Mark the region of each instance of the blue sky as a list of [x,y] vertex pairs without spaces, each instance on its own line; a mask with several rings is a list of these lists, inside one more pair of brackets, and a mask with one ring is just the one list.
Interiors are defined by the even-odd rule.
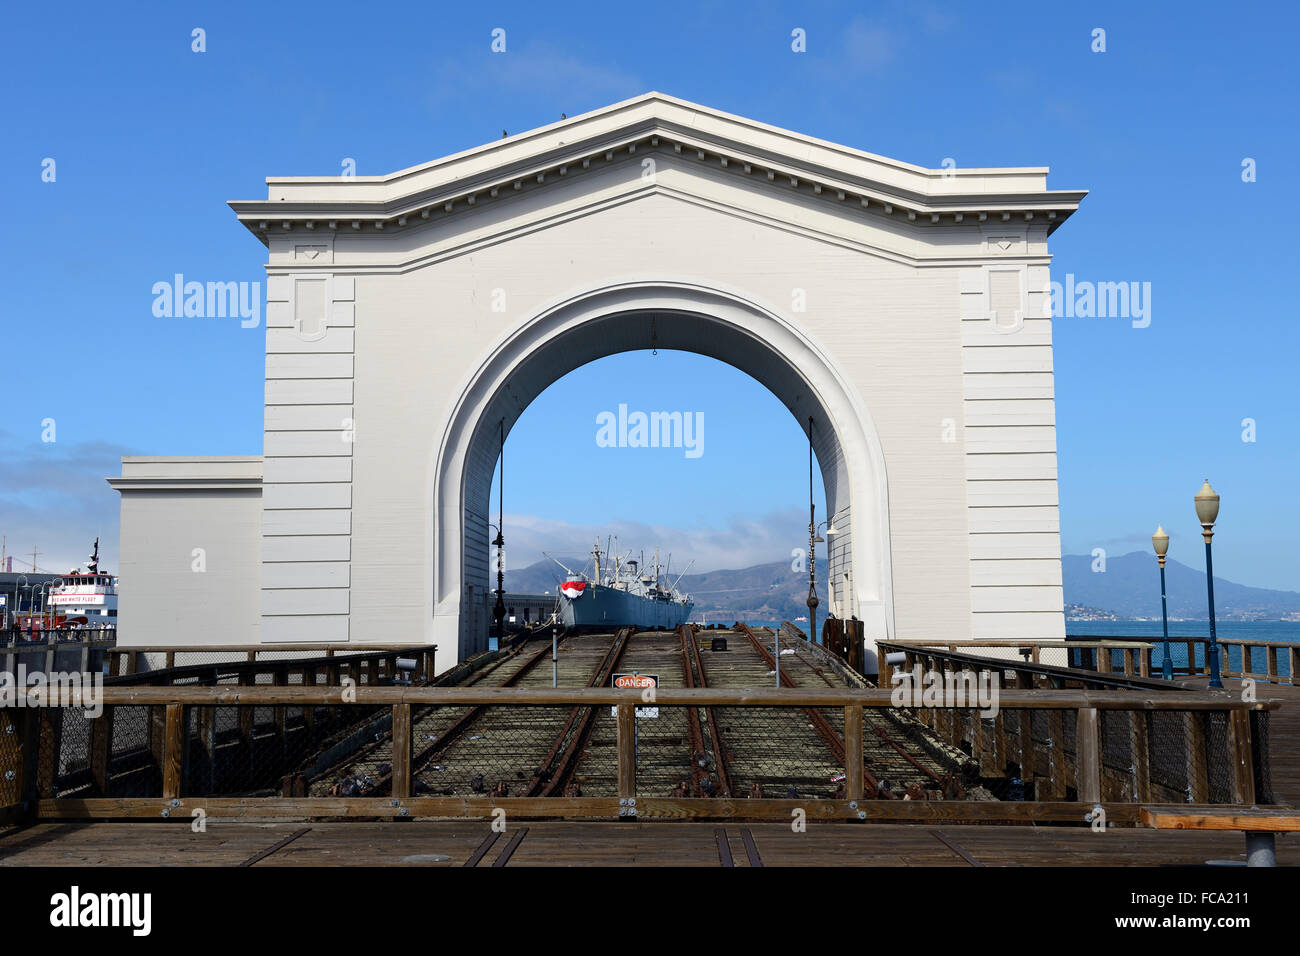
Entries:
[[[1053,278],[1152,283],[1152,324],[1141,330],[1120,319],[1061,319],[1055,332],[1063,544],[1068,553],[1145,549],[1157,521],[1174,535],[1172,556],[1202,566],[1191,498],[1207,475],[1223,496],[1215,571],[1246,584],[1300,589],[1300,517],[1291,497],[1300,463],[1296,304],[1288,289],[1297,271],[1289,189],[1296,143],[1296,8],[1269,4],[926,4],[690,4],[311,6],[240,4],[22,5],[8,11],[1,43],[6,293],[0,309],[5,382],[0,520],[11,553],[40,548],[43,568],[78,562],[96,531],[115,561],[117,496],[102,483],[120,454],[235,454],[261,451],[262,329],[241,329],[238,320],[155,318],[150,287],[178,272],[200,279],[262,281],[265,249],[236,222],[225,201],[263,197],[265,175],[336,175],[351,157],[359,174],[382,174],[654,89],[777,125],[926,166],[1051,165],[1050,186],[1091,190],[1080,212],[1053,236]],[[725,545],[739,563],[780,558],[801,542],[806,483],[803,435],[759,385],[694,356],[628,354],[579,371],[540,398],[510,442],[520,460],[544,441],[551,417],[616,373],[632,395],[662,395],[665,379],[681,383],[673,399],[645,406],[704,410],[709,427],[707,455],[691,463],[667,456],[634,470],[594,447],[512,491],[507,511],[542,535],[573,519],[563,497],[602,488],[583,521],[597,526],[640,521],[663,539]],[[490,31],[507,30],[508,53],[490,54]],[[807,53],[790,51],[792,29],[807,31]],[[207,52],[191,52],[193,28],[205,29]],[[1256,160],[1257,182],[1242,182],[1241,162]],[[1256,442],[1242,442],[1242,419],[1256,420]],[[1091,52],[1096,27],[1106,30],[1106,53]],[[55,182],[42,182],[43,159],[55,159]],[[54,419],[57,441],[42,442],[43,420]],[[750,465],[737,483],[733,455]]]

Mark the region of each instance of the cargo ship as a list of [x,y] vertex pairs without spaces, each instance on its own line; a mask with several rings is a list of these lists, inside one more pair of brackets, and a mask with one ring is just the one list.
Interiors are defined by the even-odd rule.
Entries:
[[661,568],[656,550],[654,563],[643,568],[643,561],[620,558],[610,561],[597,542],[592,551],[592,574],[570,571],[558,589],[559,618],[565,629],[584,630],[596,629],[607,630],[628,626],[640,629],[675,629],[687,621],[694,604],[688,595],[662,583]]

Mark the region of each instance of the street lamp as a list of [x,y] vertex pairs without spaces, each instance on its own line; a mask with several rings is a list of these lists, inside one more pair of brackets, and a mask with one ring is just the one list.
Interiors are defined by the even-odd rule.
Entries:
[[1152,544],[1158,559],[1160,571],[1164,652],[1162,668],[1162,675],[1165,680],[1173,680],[1173,670],[1169,643],[1165,575],[1166,556],[1169,545],[1169,536],[1159,524],[1157,530],[1152,537]]
[[1213,534],[1213,527],[1218,515],[1220,496],[1212,489],[1207,477],[1202,488],[1194,497],[1196,512],[1202,526],[1206,552],[1206,567],[1209,621],[1209,642],[1207,652],[1210,675],[1209,687],[1222,688],[1216,630],[1213,584],[1212,551],[1211,542]]
[[810,416],[809,423],[809,498],[810,512],[809,535],[810,544],[809,551],[809,590],[806,604],[809,610],[810,638],[814,643],[821,643],[816,627],[816,610],[820,603],[815,589],[815,545],[827,541],[817,532],[825,526],[827,539],[839,532],[834,528],[833,521],[825,521],[818,523],[815,518],[815,506],[813,498],[813,453],[812,440],[813,420]]

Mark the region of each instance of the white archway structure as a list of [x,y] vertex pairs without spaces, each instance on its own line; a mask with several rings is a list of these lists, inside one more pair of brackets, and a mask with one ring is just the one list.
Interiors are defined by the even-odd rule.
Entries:
[[[261,456],[127,460],[113,486],[123,491],[121,632],[125,643],[376,644],[437,642],[440,668],[486,644],[490,553],[486,531],[499,422],[509,427],[534,397],[568,371],[607,354],[656,347],[698,351],[741,369],[770,389],[812,434],[837,535],[817,576],[822,597],[864,620],[868,638],[1063,638],[1049,238],[1079,207],[1082,191],[1048,189],[1045,166],[931,170],[656,93],[648,94],[384,176],[269,178],[265,198],[231,203],[240,221],[268,249],[264,438]],[[206,549],[209,574],[192,574],[189,554]]]
[[613,353],[654,347],[694,352],[723,361],[751,375],[782,401],[804,428],[813,419],[813,443],[825,485],[828,510],[840,532],[832,542],[828,572],[839,593],[838,611],[866,619],[871,637],[882,638],[893,633],[888,490],[885,459],[868,409],[825,350],[791,320],[734,292],[685,282],[639,280],[608,284],[565,298],[513,329],[459,387],[460,397],[432,461],[434,503],[428,553],[432,574],[435,642],[456,642],[462,655],[476,649],[486,631],[482,603],[473,599],[491,587],[487,562],[489,497],[498,451],[499,422],[508,432],[523,410],[549,385],[580,366]]

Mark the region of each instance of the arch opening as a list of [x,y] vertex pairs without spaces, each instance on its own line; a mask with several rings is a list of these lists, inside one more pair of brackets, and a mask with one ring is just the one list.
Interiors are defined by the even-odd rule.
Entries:
[[885,638],[893,633],[887,486],[884,458],[868,412],[854,389],[824,352],[792,322],[731,292],[678,283],[629,283],[586,292],[546,309],[512,330],[466,381],[432,464],[434,506],[429,538],[432,640],[465,656],[485,648],[489,622],[484,592],[495,586],[489,559],[491,492],[503,422],[506,435],[529,404],[552,383],[585,364],[620,352],[658,348],[698,353],[733,366],[762,384],[789,410],[806,433],[812,419],[812,442],[826,495],[827,515],[839,530],[818,566],[824,613],[828,609],[826,581],[833,581],[838,613],[865,620],[868,638]]

